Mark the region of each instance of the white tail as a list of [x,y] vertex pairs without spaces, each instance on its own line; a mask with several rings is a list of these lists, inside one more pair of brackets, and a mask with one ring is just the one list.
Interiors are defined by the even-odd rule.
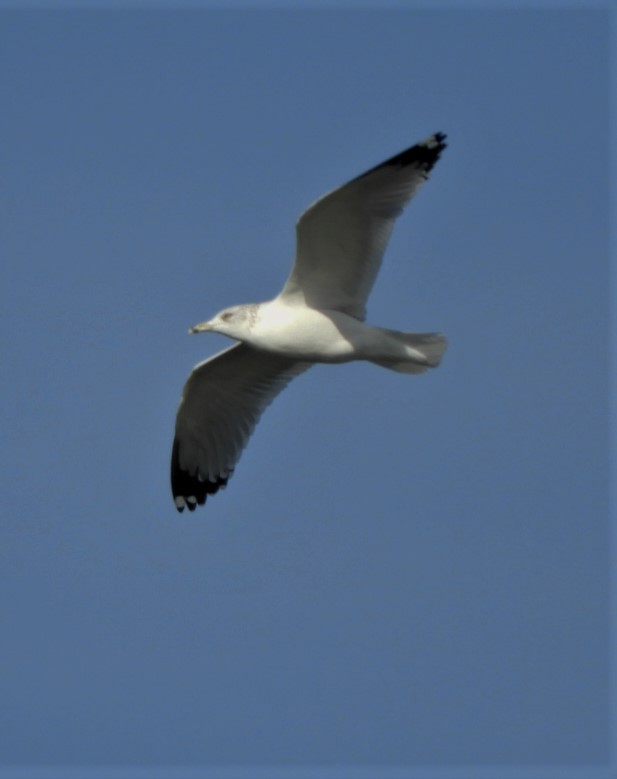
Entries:
[[382,330],[405,346],[407,354],[402,357],[385,358],[372,360],[376,364],[397,372],[409,374],[417,374],[425,372],[429,368],[438,366],[447,348],[447,339],[441,333],[405,333],[386,329]]

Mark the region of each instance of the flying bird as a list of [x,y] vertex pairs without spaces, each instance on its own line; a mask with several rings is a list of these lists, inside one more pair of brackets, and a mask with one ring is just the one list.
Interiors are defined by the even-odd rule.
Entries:
[[417,374],[439,365],[448,343],[441,333],[405,333],[364,324],[366,302],[376,278],[396,218],[424,182],[446,146],[444,134],[438,132],[318,199],[301,215],[296,225],[297,242],[294,266],[281,292],[271,301],[233,306],[223,310],[210,320],[193,326],[189,332],[218,332],[239,342],[196,366],[186,382],[177,414],[171,462],[171,486],[176,509],[181,512],[187,507],[191,512],[226,485],[263,411],[291,380],[316,363],[341,363],[362,359],[401,373]]

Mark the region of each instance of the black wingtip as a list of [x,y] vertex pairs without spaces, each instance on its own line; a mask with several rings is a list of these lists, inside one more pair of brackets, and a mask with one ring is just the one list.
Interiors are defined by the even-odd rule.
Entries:
[[225,487],[231,475],[224,477],[219,476],[215,482],[207,480],[202,482],[196,475],[191,475],[180,467],[179,446],[178,438],[174,438],[171,460],[171,488],[175,506],[178,512],[183,513],[185,506],[192,513],[198,505],[204,505],[208,495],[216,494],[221,489]]
[[400,169],[412,166],[416,168],[426,177],[438,160],[442,152],[448,146],[445,142],[447,135],[441,132],[437,132],[422,141],[392,157],[357,177],[359,179],[371,174],[380,169],[388,167],[394,167]]
[[446,137],[445,133],[437,132],[387,161],[383,166],[395,166],[399,168],[403,168],[412,165],[421,169],[424,173],[428,173],[434,166],[440,157],[447,144],[445,143]]

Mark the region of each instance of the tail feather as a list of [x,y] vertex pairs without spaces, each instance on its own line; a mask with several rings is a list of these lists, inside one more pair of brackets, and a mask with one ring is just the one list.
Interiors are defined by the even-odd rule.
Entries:
[[409,374],[419,374],[439,365],[447,347],[447,340],[445,336],[439,333],[406,333],[389,330],[385,330],[388,334],[406,347],[406,353],[404,357],[382,358],[373,360],[373,362],[381,366],[397,372]]

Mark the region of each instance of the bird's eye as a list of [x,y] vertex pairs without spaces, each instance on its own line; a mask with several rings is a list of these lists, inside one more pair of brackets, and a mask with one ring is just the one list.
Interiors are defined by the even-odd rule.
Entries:
[[231,312],[226,312],[221,315],[221,319],[226,322],[230,320],[233,316],[233,313]]

